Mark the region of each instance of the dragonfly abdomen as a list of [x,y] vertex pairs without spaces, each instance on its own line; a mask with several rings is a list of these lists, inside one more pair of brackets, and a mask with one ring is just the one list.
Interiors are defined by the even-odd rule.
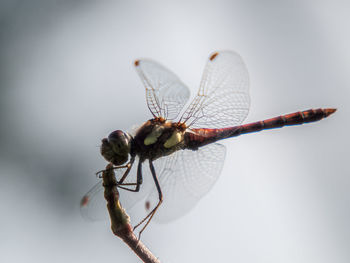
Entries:
[[305,123],[314,122],[322,119],[327,117],[337,110],[332,108],[323,109],[319,108],[320,109],[312,109],[279,116],[261,121],[251,123],[243,125],[226,128],[218,129],[192,129],[193,133],[189,133],[185,135],[186,144],[190,148],[196,148],[219,140],[237,136],[248,133],[255,132],[267,129],[280,128],[284,126],[299,125]]
[[266,129],[280,128],[284,126],[299,125],[305,123],[314,122],[322,119],[327,117],[336,111],[336,109],[329,108],[325,109],[318,108],[320,109],[312,109],[304,111],[301,111],[276,117],[261,121],[243,125],[239,126],[240,128],[232,135],[235,136],[246,133],[254,132],[259,131]]

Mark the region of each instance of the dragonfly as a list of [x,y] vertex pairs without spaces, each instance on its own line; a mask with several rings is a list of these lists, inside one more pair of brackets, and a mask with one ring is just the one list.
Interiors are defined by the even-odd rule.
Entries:
[[[148,59],[136,60],[134,66],[145,88],[147,105],[152,117],[132,132],[124,132],[120,130],[115,130],[102,140],[100,151],[105,160],[114,166],[118,180],[117,186],[124,191],[120,195],[121,202],[124,208],[129,209],[142,200],[148,214],[134,228],[144,224],[139,234],[147,227],[153,217],[157,222],[168,222],[178,218],[190,211],[207,192],[211,189],[218,178],[223,167],[226,151],[225,146],[217,142],[225,139],[263,130],[318,121],[336,112],[336,108],[320,108],[301,111],[247,124],[241,124],[248,115],[250,105],[249,86],[249,77],[247,69],[240,55],[232,51],[222,51],[212,53],[207,61],[201,81],[199,89],[192,102],[188,103],[190,92],[187,86],[173,73],[157,62]],[[99,182],[82,198],[81,209],[84,217],[95,219],[97,216],[95,207],[106,205],[103,197],[103,183]]]

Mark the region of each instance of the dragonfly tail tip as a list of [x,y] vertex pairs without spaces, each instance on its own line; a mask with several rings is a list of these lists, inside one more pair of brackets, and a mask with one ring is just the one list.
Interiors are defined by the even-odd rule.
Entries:
[[327,117],[335,112],[336,112],[337,109],[335,108],[329,108],[325,109],[325,117]]

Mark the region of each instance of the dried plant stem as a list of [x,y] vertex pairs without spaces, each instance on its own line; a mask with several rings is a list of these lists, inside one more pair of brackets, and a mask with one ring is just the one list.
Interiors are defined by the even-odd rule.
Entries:
[[136,236],[130,223],[130,219],[121,205],[119,201],[119,193],[117,187],[117,183],[113,169],[113,165],[109,164],[106,168],[106,170],[102,172],[104,191],[104,196],[107,202],[107,206],[110,217],[111,223],[111,228],[113,233],[124,241],[137,255],[143,262],[148,263],[161,263],[152,253]]

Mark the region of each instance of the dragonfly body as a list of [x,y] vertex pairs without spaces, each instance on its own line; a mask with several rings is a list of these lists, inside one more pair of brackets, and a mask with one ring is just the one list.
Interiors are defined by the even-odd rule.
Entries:
[[206,128],[188,129],[184,123],[173,122],[158,118],[151,119],[143,124],[139,129],[133,139],[133,146],[131,150],[132,154],[138,155],[142,161],[149,159],[154,160],[171,154],[178,150],[188,149],[195,150],[210,143],[213,143],[220,140],[238,136],[244,134],[270,129],[279,128],[286,126],[297,125],[317,121],[327,117],[331,114],[335,112],[335,109],[321,109],[321,108],[297,112],[247,124],[232,127],[212,129]]
[[[114,166],[119,175],[117,186],[128,191],[121,193],[121,197],[131,192],[139,192],[143,183],[143,174],[148,173],[153,179],[154,185],[146,195],[140,195],[136,201],[145,199],[145,206],[149,213],[136,227],[145,222],[140,234],[144,230],[164,200],[164,204],[157,214],[157,219],[164,222],[175,219],[189,211],[212,187],[220,174],[225,157],[225,147],[217,142],[223,139],[234,137],[242,134],[286,126],[318,121],[335,112],[332,108],[309,110],[283,115],[273,118],[248,124],[242,124],[248,113],[250,104],[248,72],[241,58],[237,53],[229,51],[214,52],[209,58],[205,67],[200,87],[193,101],[185,108],[189,98],[189,90],[176,75],[158,63],[151,60],[137,60],[134,64],[139,75],[145,87],[147,104],[153,118],[147,121],[138,129],[134,135],[117,130],[102,140],[101,151],[102,156]],[[97,196],[102,196],[102,184],[98,183],[83,198],[81,204],[82,210],[89,214]],[[131,207],[136,199],[129,195],[123,202],[124,206],[128,207],[126,202],[130,201]],[[147,159],[149,166],[146,171],[143,165]],[[130,177],[135,181],[130,183],[126,182]],[[167,189],[163,199],[162,189]],[[137,166],[133,164],[138,159]]]

